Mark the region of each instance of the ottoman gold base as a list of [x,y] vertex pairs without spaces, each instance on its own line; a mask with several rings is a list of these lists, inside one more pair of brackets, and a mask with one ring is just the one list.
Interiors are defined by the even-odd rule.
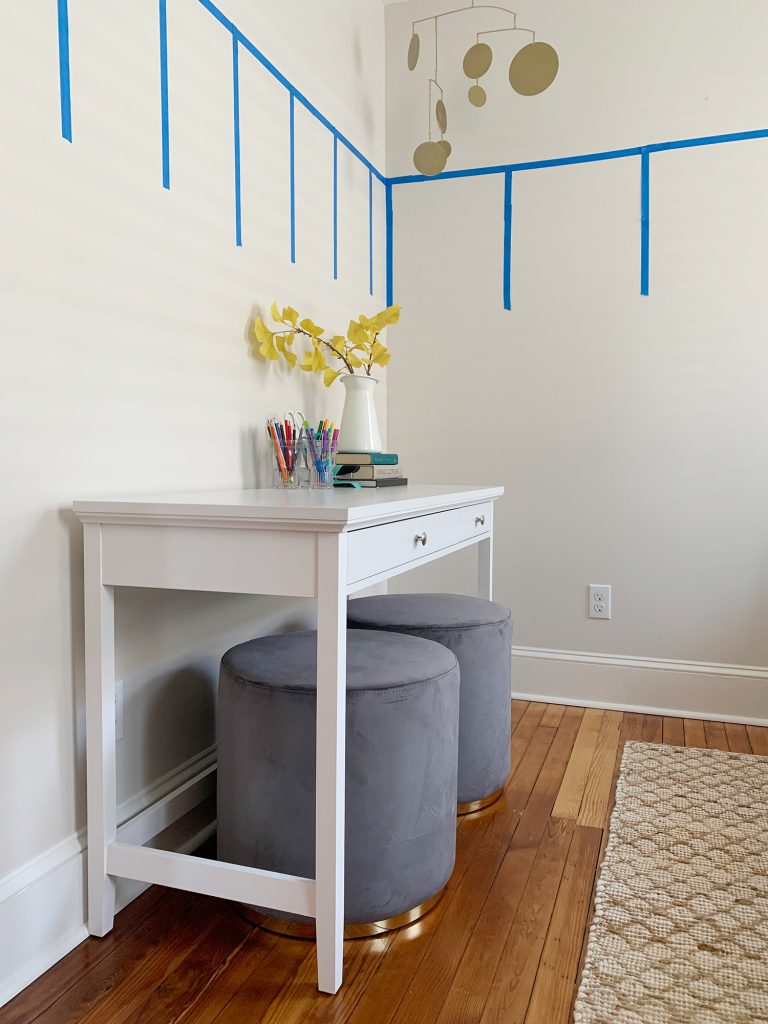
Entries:
[[457,804],[457,816],[463,816],[484,809],[492,804],[500,798],[506,785],[504,784],[484,797],[474,801]]
[[[358,939],[371,938],[409,925],[420,919],[436,906],[445,890],[441,889],[436,895],[419,905],[394,917],[376,922],[345,924],[344,931],[344,939]],[[255,911],[248,906],[240,904],[238,908],[241,914],[251,923],[266,931],[285,937],[315,941],[316,935],[314,923],[285,920]]]

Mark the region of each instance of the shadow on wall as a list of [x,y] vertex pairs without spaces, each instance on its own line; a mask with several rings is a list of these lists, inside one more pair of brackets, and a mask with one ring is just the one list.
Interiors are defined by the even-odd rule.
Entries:
[[[134,683],[124,692],[126,735],[134,736],[132,753],[139,757],[143,778],[138,783],[157,780],[215,742],[216,700],[219,658],[215,657],[197,664],[188,664],[165,674],[154,676],[139,688]],[[195,736],[194,749],[190,751],[190,738]]]

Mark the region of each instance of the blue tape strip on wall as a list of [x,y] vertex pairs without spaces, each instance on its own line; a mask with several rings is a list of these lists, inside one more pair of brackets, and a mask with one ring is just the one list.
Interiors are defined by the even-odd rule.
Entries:
[[[372,181],[374,176],[385,186],[385,251],[386,302],[392,304],[394,296],[394,235],[393,186],[415,183],[500,174],[504,176],[503,295],[504,309],[511,310],[511,289],[512,173],[637,157],[641,160],[640,204],[641,208],[641,296],[649,295],[650,255],[650,154],[654,153],[768,138],[768,128],[675,140],[636,147],[538,160],[446,171],[428,177],[420,174],[386,177],[297,89],[211,0],[197,0],[232,35],[233,55],[233,93],[236,244],[242,246],[242,217],[240,164],[239,45],[247,51],[289,91],[290,204],[290,240],[291,262],[296,263],[295,155],[295,105],[297,101],[331,132],[334,140],[333,213],[333,279],[338,277],[338,146],[340,141],[369,171],[369,288],[373,295],[373,212]],[[68,142],[72,140],[70,61],[68,0],[57,0],[61,133]],[[168,76],[167,0],[159,0],[162,167],[163,188],[170,189],[170,156]]]

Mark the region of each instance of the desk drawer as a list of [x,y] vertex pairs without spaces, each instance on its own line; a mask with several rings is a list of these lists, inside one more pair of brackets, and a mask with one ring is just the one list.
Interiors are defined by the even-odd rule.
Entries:
[[438,551],[488,536],[491,530],[492,516],[492,503],[484,503],[412,518],[350,532],[348,544],[348,583],[355,583],[397,567],[429,560]]

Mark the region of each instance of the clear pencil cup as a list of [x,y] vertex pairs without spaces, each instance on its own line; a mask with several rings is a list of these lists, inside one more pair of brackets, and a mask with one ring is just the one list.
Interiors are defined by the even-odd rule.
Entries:
[[317,445],[314,450],[308,449],[306,453],[309,472],[309,486],[314,489],[324,489],[333,487],[333,478],[334,460],[330,452],[322,452]]
[[289,441],[284,439],[276,446],[272,444],[273,487],[280,489],[293,489],[301,487],[305,476],[303,448],[304,444],[303,439],[293,438]]

